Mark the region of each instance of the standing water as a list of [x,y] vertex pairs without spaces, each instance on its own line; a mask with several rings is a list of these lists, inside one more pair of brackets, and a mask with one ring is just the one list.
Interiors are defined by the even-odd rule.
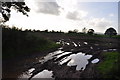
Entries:
[[[69,60],[71,61],[67,64],[67,66],[75,66],[76,65],[77,67],[76,67],[76,70],[81,70],[81,69],[84,70],[86,68],[86,65],[88,64],[88,59],[90,59],[92,57],[92,55],[85,55],[84,53],[81,53],[81,52],[78,53],[77,54],[73,54],[65,58],[65,59],[60,62],[61,65],[68,61]],[[70,59],[71,59],[71,60]]]

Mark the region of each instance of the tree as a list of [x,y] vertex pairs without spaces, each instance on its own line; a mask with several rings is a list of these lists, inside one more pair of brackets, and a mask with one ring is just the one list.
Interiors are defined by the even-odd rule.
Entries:
[[82,30],[83,33],[86,33],[87,31],[88,30],[84,27]]
[[89,29],[87,33],[89,34],[93,34],[94,32],[94,30],[93,29]]
[[78,33],[79,30],[78,29],[74,29],[73,33],[74,31],[74,33]]
[[24,13],[22,14],[28,16],[27,12],[31,11],[30,10],[30,8],[28,8],[28,6],[24,3],[26,2],[19,2],[19,0],[15,1],[17,0],[11,0],[11,2],[1,2],[0,0],[0,11],[4,20],[3,22],[9,21],[11,9],[12,7],[19,12]]
[[115,29],[113,28],[108,28],[105,32],[104,34],[107,35],[111,36],[116,35],[117,35],[117,33]]
[[73,33],[73,31],[69,30],[68,33]]

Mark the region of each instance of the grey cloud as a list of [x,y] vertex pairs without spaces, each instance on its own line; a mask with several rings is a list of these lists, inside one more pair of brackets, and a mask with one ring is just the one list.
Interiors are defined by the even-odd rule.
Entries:
[[59,15],[60,12],[59,9],[60,8],[56,2],[37,2],[37,6],[38,8],[37,13],[43,13],[48,14]]
[[110,22],[101,22],[95,25],[98,27],[102,27],[103,28],[104,27],[111,26]]
[[91,19],[88,23],[89,25],[99,28],[100,30],[104,30],[106,27],[111,26],[112,26],[111,23],[112,22],[103,18],[95,18]]
[[76,11],[72,12],[68,12],[66,16],[68,19],[79,20],[80,19],[78,15],[80,14]]
[[74,11],[72,12],[68,12],[66,16],[68,19],[78,20],[82,20],[86,15],[87,17],[87,12],[83,11]]

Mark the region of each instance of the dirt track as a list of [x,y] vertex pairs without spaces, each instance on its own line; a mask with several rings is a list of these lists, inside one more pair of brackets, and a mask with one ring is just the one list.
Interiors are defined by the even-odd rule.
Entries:
[[[64,55],[59,58],[57,58],[57,60],[54,58],[50,60],[49,60],[43,64],[37,61],[44,58],[43,57],[49,53],[55,51],[53,50],[45,52],[47,54],[42,53],[45,55],[37,54],[31,57],[25,56],[27,57],[23,57],[23,59],[18,59],[18,62],[16,63],[6,63],[2,66],[6,66],[2,69],[4,70],[2,71],[9,72],[4,74],[5,79],[7,75],[8,78],[17,78],[15,77],[21,74],[21,72],[22,72],[34,67],[35,69],[35,71],[31,72],[34,74],[29,78],[31,78],[38,73],[45,69],[54,71],[53,72],[54,79],[55,78],[98,78],[99,76],[99,75],[96,70],[95,67],[97,64],[94,64],[90,63],[93,59],[98,58],[101,60],[102,60],[101,54],[106,51],[114,51],[118,50],[118,46],[119,40],[116,38],[103,38],[99,37],[99,38],[92,37],[86,36],[88,37],[80,36],[70,36],[52,37],[55,35],[48,36],[44,36],[51,40],[56,41],[54,42],[61,40],[62,48],[63,48],[62,50],[66,52],[71,52],[70,54]],[[64,58],[71,55],[72,54],[77,54],[78,52],[82,52],[84,53],[93,55],[93,56],[90,60],[89,58],[89,63],[84,71],[80,70],[81,71],[76,71],[76,66],[71,66],[73,67],[66,66],[66,65],[69,61],[65,63],[62,65],[58,65],[58,61],[59,61]],[[74,42],[77,45],[76,47],[74,44]],[[69,45],[65,43],[65,42],[69,43]],[[18,72],[15,71],[18,70]],[[14,74],[9,74],[12,73]],[[5,65],[9,65],[7,66]],[[7,67],[9,66],[9,68]]]

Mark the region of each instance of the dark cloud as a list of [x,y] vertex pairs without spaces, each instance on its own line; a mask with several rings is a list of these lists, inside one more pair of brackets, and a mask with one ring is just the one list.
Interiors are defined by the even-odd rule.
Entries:
[[43,13],[48,14],[59,15],[60,13],[59,8],[60,8],[56,2],[36,2],[38,8],[37,13]]

